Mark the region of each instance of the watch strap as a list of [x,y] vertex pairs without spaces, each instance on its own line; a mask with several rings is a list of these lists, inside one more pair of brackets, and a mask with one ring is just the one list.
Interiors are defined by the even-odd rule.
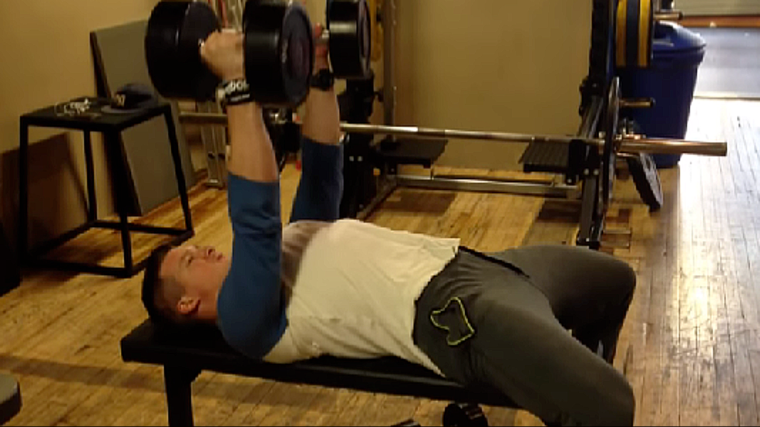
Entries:
[[317,89],[324,90],[330,90],[334,86],[335,78],[333,73],[328,69],[320,69],[317,73],[312,75],[310,82],[310,86]]
[[224,82],[221,88],[221,93],[220,93],[222,101],[225,105],[237,105],[252,102],[253,98],[249,85],[245,79],[236,79]]

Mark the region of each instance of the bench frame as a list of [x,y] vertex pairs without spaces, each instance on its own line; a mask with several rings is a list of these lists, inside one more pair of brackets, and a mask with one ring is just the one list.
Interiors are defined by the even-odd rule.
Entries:
[[486,387],[466,388],[451,380],[441,377],[421,366],[393,357],[361,360],[327,357],[289,364],[275,364],[256,361],[234,351],[225,343],[218,329],[199,327],[183,336],[183,332],[162,330],[146,320],[121,340],[121,352],[123,361],[163,366],[169,423],[170,426],[193,426],[192,395],[192,383],[202,371],[207,371],[258,378],[280,382],[348,389],[358,391],[425,398],[435,400],[513,408],[520,408],[513,401],[495,389]]

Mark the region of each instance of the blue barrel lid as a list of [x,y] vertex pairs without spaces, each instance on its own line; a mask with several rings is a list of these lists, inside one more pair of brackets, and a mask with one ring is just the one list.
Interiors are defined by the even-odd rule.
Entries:
[[683,54],[684,53],[697,53],[702,54],[706,46],[706,41],[698,34],[685,28],[677,23],[666,21],[661,21],[656,23],[655,29],[653,49],[655,56],[666,56]]

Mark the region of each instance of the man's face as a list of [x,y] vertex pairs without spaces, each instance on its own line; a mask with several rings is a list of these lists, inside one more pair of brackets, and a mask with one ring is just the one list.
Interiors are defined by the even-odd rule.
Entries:
[[212,321],[216,320],[216,303],[219,291],[229,271],[230,265],[229,258],[209,245],[201,247],[187,244],[172,249],[168,252],[163,261],[159,274],[162,279],[169,279],[179,286],[180,298],[176,308],[179,313],[190,316],[196,319]]

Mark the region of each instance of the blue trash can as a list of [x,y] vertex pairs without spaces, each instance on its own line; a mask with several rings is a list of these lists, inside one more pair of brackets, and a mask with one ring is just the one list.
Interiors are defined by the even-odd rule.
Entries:
[[[624,112],[638,124],[641,132],[650,137],[675,138],[680,139],[685,138],[691,106],[697,79],[698,69],[704,58],[706,43],[699,35],[675,23],[665,21],[656,23],[654,38],[653,55],[650,69],[633,69],[619,70],[623,98],[654,98],[655,106],[649,109],[636,109]],[[658,169],[672,167],[679,162],[681,155],[664,155],[658,154],[653,156]]]

